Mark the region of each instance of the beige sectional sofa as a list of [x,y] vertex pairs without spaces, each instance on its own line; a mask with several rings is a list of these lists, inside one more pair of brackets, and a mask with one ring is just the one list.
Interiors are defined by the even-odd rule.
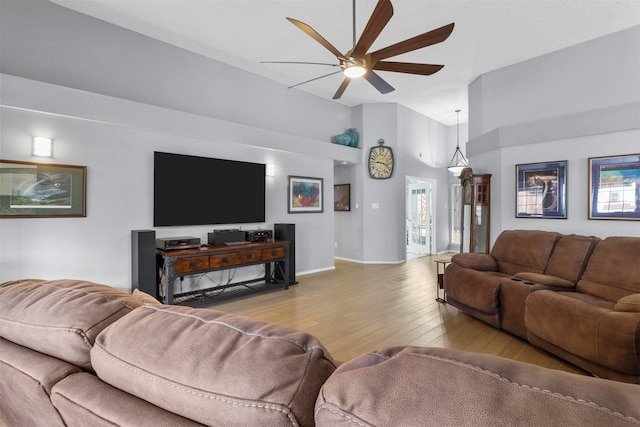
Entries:
[[315,337],[286,327],[214,310],[162,305],[142,295],[131,295],[104,285],[72,280],[49,281],[23,280],[0,284],[0,418],[9,426],[293,426],[564,425],[599,425],[617,426],[640,425],[640,389],[635,385],[560,372],[492,356],[439,348],[395,347],[369,353],[339,365]]
[[456,254],[445,271],[444,286],[447,302],[475,317],[520,337],[600,377],[640,384],[640,238],[615,236],[602,239],[591,236],[569,235],[546,231],[508,230],[499,235],[490,254]]

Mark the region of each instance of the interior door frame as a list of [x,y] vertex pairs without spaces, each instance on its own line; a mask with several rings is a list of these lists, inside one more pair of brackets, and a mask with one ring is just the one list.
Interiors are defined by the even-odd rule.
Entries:
[[410,191],[410,185],[418,183],[424,183],[428,184],[427,192],[429,199],[429,211],[428,215],[431,219],[429,236],[429,240],[427,244],[428,252],[424,253],[420,253],[420,256],[427,255],[434,255],[436,250],[436,234],[437,226],[436,219],[435,199],[437,184],[437,180],[429,178],[410,176],[406,175],[405,178],[405,216],[404,220],[405,224],[405,231],[403,234],[403,238],[405,245],[405,258],[408,258],[409,246],[408,241],[408,237],[411,230],[409,230],[409,220],[410,214],[409,210],[411,194]]

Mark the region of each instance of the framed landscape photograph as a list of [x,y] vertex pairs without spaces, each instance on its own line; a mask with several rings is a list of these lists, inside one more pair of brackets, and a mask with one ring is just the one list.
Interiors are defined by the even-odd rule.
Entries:
[[293,176],[288,176],[288,213],[318,213],[323,212],[323,178],[317,178]]
[[350,184],[338,184],[334,186],[334,211],[350,211]]
[[567,219],[566,200],[567,160],[542,163],[520,164],[516,165],[516,218],[556,218]]
[[602,157],[588,158],[589,182],[589,219],[640,220],[640,154],[633,154]]
[[0,160],[0,217],[5,218],[62,217],[86,217],[86,166],[50,164],[5,160]]

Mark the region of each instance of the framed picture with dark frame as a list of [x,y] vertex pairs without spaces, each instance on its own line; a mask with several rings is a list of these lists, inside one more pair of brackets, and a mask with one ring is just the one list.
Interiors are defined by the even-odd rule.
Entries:
[[589,219],[640,220],[640,154],[623,155],[596,157],[588,158],[589,184]]
[[317,178],[294,176],[288,176],[288,213],[319,213],[323,212],[323,178]]
[[86,217],[86,166],[80,166],[57,164],[47,164],[30,162],[6,160],[0,160],[0,218],[70,217]]
[[567,219],[566,203],[567,193],[567,161],[556,161],[540,163],[520,164],[516,165],[516,218],[544,218]]
[[350,211],[350,184],[335,184],[334,187],[334,211]]

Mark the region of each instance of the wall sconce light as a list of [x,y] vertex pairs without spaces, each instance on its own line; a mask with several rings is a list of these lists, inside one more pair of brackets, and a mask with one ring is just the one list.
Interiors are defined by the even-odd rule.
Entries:
[[275,165],[273,164],[266,164],[266,176],[273,177],[275,176]]
[[53,157],[53,139],[45,137],[33,137],[32,146],[32,156],[43,157]]

